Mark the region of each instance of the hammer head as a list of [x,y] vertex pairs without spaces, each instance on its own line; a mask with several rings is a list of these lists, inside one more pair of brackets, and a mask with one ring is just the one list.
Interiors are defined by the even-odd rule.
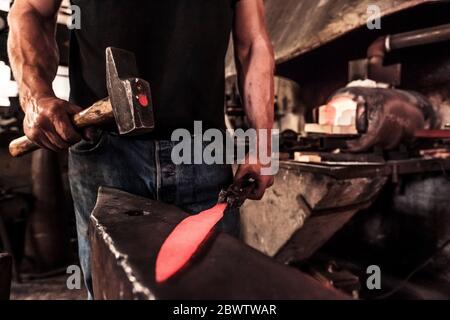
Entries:
[[136,60],[134,54],[128,51],[111,47],[106,48],[106,75],[108,92],[118,130],[121,135],[136,135],[151,132],[154,128],[154,121],[150,87],[148,82],[142,79],[138,78],[138,74]]

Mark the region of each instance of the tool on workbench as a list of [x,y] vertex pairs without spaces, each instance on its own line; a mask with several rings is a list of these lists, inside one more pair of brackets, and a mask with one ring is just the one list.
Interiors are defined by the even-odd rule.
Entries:
[[[138,73],[136,61],[134,54],[128,51],[111,47],[106,48],[106,68],[107,88],[109,97],[95,103],[88,108],[73,116],[72,121],[77,128],[82,128],[97,125],[101,125],[113,120],[116,122],[119,134],[124,135],[134,135],[147,133],[152,131],[154,127],[154,121],[150,87],[148,82],[137,77]],[[25,154],[40,148],[25,136],[12,141],[9,146],[10,154],[15,157],[21,156]]]
[[161,248],[158,254],[156,262],[155,275],[157,282],[164,282],[178,272],[190,259],[197,251],[215,225],[223,218],[224,214],[227,209],[238,208],[242,205],[255,185],[255,180],[245,176],[243,179],[233,184],[228,188],[221,191],[219,195],[218,203],[213,207],[198,214],[187,217],[179,223],[166,239]]

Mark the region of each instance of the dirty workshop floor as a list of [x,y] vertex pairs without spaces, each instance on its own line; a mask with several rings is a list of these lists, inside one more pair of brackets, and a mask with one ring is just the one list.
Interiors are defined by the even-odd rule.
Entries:
[[55,277],[42,279],[38,279],[22,281],[22,283],[13,282],[12,286],[10,299],[13,300],[85,300],[87,296],[85,288],[83,287],[79,290],[69,290],[66,285],[67,275],[63,274]]

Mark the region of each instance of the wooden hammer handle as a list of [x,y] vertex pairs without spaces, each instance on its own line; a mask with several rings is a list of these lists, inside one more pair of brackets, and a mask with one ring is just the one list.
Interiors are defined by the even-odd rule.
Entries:
[[[111,104],[109,99],[105,97],[105,99],[98,101],[88,108],[74,115],[72,119],[74,126],[78,128],[82,128],[95,125],[99,125],[107,122],[114,118]],[[26,154],[40,148],[41,147],[30,140],[25,136],[23,136],[12,141],[9,145],[9,150],[10,154],[14,157],[18,157]]]

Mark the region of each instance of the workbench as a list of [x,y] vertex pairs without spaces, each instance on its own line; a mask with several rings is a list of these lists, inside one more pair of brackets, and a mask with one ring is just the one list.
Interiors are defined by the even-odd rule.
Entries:
[[296,161],[280,161],[280,167],[273,186],[267,190],[262,201],[246,201],[241,209],[241,226],[243,241],[259,251],[283,263],[302,263],[308,259],[354,216],[357,212],[370,206],[388,181],[398,182],[403,175],[410,175],[434,172],[444,173],[450,169],[450,159],[421,158],[379,162],[348,162],[304,163]]

